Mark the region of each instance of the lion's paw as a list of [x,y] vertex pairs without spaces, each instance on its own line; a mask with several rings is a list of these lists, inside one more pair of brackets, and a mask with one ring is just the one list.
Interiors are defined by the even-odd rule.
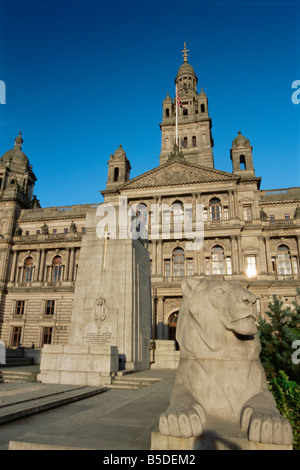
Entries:
[[277,412],[254,411],[252,407],[247,406],[243,412],[241,424],[242,429],[247,430],[248,428],[248,440],[258,442],[269,444],[291,445],[293,442],[293,434],[291,425],[286,419]]
[[167,409],[167,411],[160,416],[159,427],[161,434],[177,437],[198,437],[202,435],[206,420],[204,411],[200,404],[196,403],[188,407],[178,407],[172,406]]

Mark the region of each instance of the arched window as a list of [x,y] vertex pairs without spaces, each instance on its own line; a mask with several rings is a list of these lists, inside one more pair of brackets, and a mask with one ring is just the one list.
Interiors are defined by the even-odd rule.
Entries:
[[209,209],[210,207],[210,220],[214,221],[221,220],[221,215],[222,211],[221,204],[220,200],[218,198],[214,198],[210,200]]
[[178,319],[179,312],[177,311],[176,311],[169,316],[168,323],[168,339],[171,340],[176,341],[176,350],[180,349],[179,348],[179,346],[176,340],[176,331]]
[[195,148],[197,145],[197,141],[196,136],[192,136],[192,146]]
[[183,139],[183,148],[188,148],[188,139],[189,138],[185,137]]
[[173,276],[179,278],[183,278],[185,273],[185,259],[184,252],[182,248],[178,248],[173,251]]
[[184,214],[183,203],[182,205],[181,201],[177,201],[172,204],[173,218],[174,225],[175,224],[180,224],[183,222]]
[[201,112],[205,112],[205,106],[202,102],[201,107]]
[[62,264],[62,260],[61,256],[55,256],[52,263],[52,282],[58,282],[62,280],[62,271],[63,267]]
[[24,267],[23,282],[27,282],[28,283],[32,282],[33,278],[33,272],[34,268],[33,263],[33,258],[31,257],[27,257],[24,262]]
[[278,252],[278,274],[281,275],[291,275],[292,273],[291,262],[291,258],[289,248],[285,245],[280,245],[277,250]]
[[142,239],[147,238],[148,222],[148,210],[146,205],[142,203],[139,203],[136,208],[137,222],[138,225],[136,230],[140,232],[140,236]]
[[168,116],[169,118],[169,108],[166,108],[165,114],[167,118]]
[[211,255],[212,261],[212,274],[220,274],[224,275],[225,273],[225,260],[224,251],[222,247],[220,246],[214,246],[212,250],[212,257]]
[[245,170],[246,168],[246,162],[245,155],[240,155],[240,168],[241,170]]
[[119,169],[117,166],[114,170],[114,182],[117,182],[119,177]]
[[183,115],[186,116],[188,115],[188,109],[187,108],[183,108]]

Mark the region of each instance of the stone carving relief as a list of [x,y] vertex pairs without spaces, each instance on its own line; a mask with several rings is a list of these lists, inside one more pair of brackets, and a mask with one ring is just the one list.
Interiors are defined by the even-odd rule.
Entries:
[[107,319],[108,311],[106,303],[106,300],[102,297],[101,297],[97,299],[96,298],[95,307],[94,319],[98,330],[100,330],[103,325],[106,321]]
[[292,445],[293,435],[290,423],[278,412],[274,398],[268,388],[264,371],[259,356],[261,348],[256,325],[257,316],[256,297],[250,292],[234,282],[207,280],[200,281],[186,278],[182,283],[183,297],[180,309],[176,337],[180,347],[180,358],[169,408],[160,417],[159,429],[162,434],[178,437],[201,436],[207,430],[220,434],[220,427],[242,433],[248,440],[268,444],[279,444]]
[[270,239],[270,248],[272,252],[276,252],[279,245],[284,245],[288,246],[291,251],[295,251],[297,250],[297,246],[296,241],[294,238],[286,238],[282,237],[280,238],[276,238]]

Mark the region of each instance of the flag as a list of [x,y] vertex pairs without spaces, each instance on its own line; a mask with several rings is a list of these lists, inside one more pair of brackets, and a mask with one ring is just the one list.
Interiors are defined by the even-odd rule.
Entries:
[[182,109],[186,109],[183,105],[181,101],[181,99],[178,93],[178,92],[176,87],[177,99],[177,105],[181,107]]

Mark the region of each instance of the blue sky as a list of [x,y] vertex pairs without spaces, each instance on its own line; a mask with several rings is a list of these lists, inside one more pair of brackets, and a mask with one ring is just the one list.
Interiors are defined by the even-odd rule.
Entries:
[[107,173],[107,160],[121,143],[132,165],[131,178],[159,165],[161,138],[159,124],[162,118],[162,102],[168,92],[174,97],[174,80],[182,60],[181,50],[185,41],[189,50],[189,60],[198,77],[198,92],[202,85],[208,97],[213,126],[215,168],[231,172],[230,147],[239,130],[251,141],[256,175],[262,177],[262,189],[300,186],[300,106],[292,103],[292,82],[300,79],[300,4],[296,1],[257,0],[217,1],[117,0],[113,1],[79,0],[0,0],[0,79],[6,83],[6,105],[0,105],[0,154],[13,147],[15,138],[22,129],[23,146],[38,179],[35,192],[43,207],[102,202],[99,191],[105,188]]

